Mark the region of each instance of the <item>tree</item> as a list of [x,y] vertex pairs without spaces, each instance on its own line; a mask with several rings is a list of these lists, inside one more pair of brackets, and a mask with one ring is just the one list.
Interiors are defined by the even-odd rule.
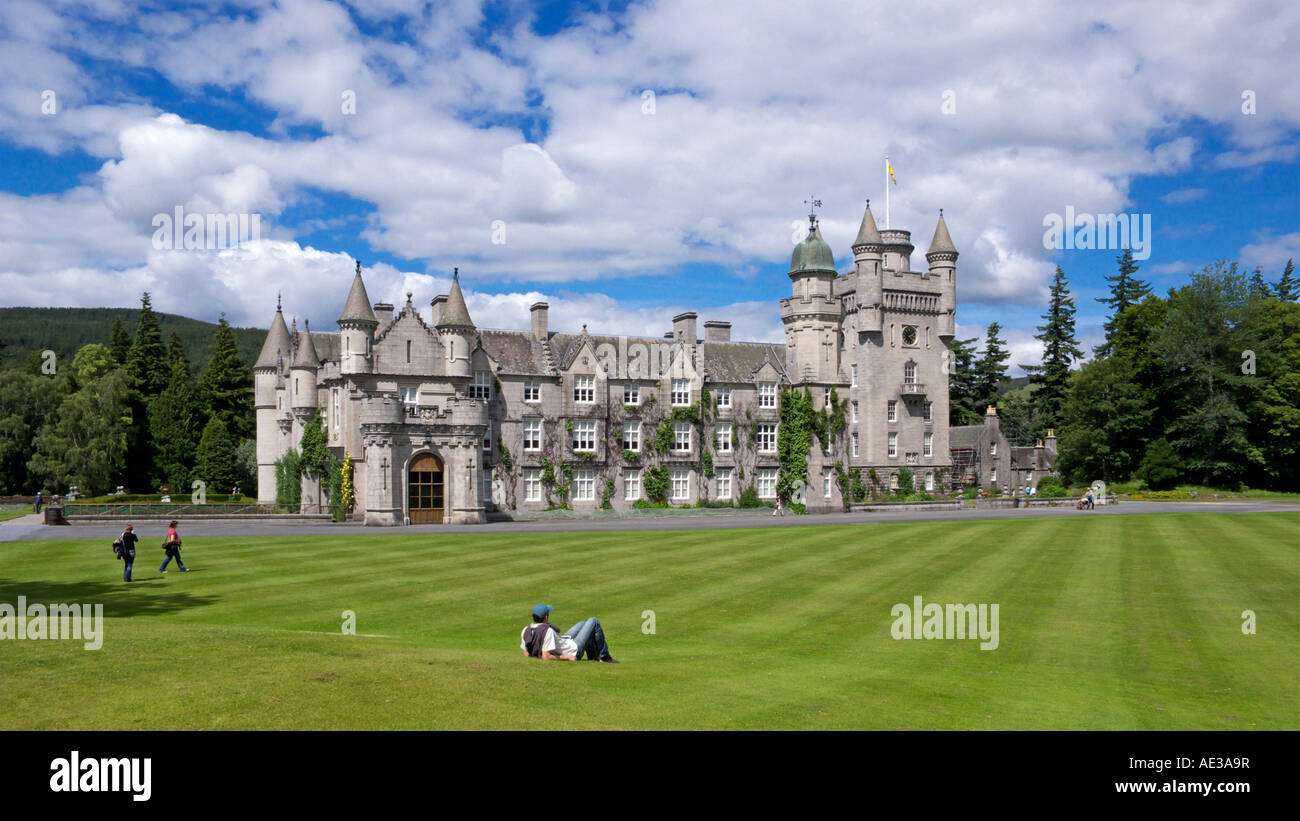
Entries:
[[1000,386],[1006,377],[1007,369],[1006,362],[1010,357],[1010,352],[1005,348],[1006,342],[998,336],[1002,328],[998,322],[994,322],[987,326],[984,349],[980,357],[974,366],[974,381],[973,388],[974,410],[978,419],[982,419],[988,405],[996,405]]
[[238,482],[238,469],[235,443],[221,418],[213,415],[204,427],[197,451],[193,478],[204,482],[208,491],[214,494],[227,492]]
[[1114,348],[1116,324],[1117,319],[1127,308],[1140,302],[1150,294],[1150,289],[1147,283],[1134,277],[1140,267],[1135,263],[1131,248],[1125,248],[1117,260],[1119,267],[1118,274],[1104,278],[1110,285],[1110,295],[1095,300],[1110,307],[1110,315],[1104,324],[1105,341],[1094,350],[1099,357],[1109,355]]
[[85,384],[95,381],[118,367],[108,347],[98,343],[91,343],[81,347],[74,356],[72,364],[79,384]]
[[66,492],[69,486],[76,484],[85,495],[97,495],[109,491],[125,465],[128,453],[130,421],[127,386],[124,374],[117,368],[68,396],[59,406],[57,413],[47,417],[33,441],[33,451],[28,466],[35,479],[56,492]]
[[109,348],[114,359],[119,367],[125,367],[128,360],[132,343],[130,336],[126,331],[123,323],[120,317],[115,317],[110,333]]
[[1044,343],[1044,352],[1041,364],[1036,366],[1022,366],[1030,375],[1030,384],[1036,388],[1034,398],[1040,405],[1049,424],[1058,424],[1067,390],[1071,367],[1074,361],[1084,357],[1075,337],[1075,307],[1063,269],[1058,264],[1051,285],[1048,310],[1043,316],[1044,324],[1039,326],[1035,338]]
[[1264,279],[1262,268],[1257,266],[1250,278],[1249,283],[1249,289],[1252,296],[1259,298],[1266,298],[1274,295],[1274,291]]
[[202,375],[199,388],[203,402],[209,414],[220,418],[236,440],[243,440],[256,434],[251,391],[252,385],[251,373],[240,360],[234,336],[223,313],[214,334],[214,351]]
[[32,475],[27,464],[34,451],[33,441],[44,422],[54,419],[60,406],[73,393],[72,374],[65,369],[52,376],[27,374],[16,370],[0,371],[0,494],[21,494],[34,493],[40,486],[40,479]]
[[1250,318],[1244,342],[1257,357],[1255,372],[1247,381],[1245,410],[1250,421],[1247,437],[1260,451],[1260,458],[1250,471],[1250,485],[1292,490],[1300,489],[1300,303],[1270,299],[1262,302]]
[[1300,298],[1300,285],[1295,276],[1294,258],[1288,260],[1287,264],[1279,281],[1275,287],[1275,295],[1279,300],[1293,302]]
[[1105,357],[1089,363],[1072,375],[1062,413],[1057,468],[1075,484],[1086,484],[1098,478],[1109,483],[1127,478],[1143,456],[1145,431],[1150,423],[1153,411],[1140,387],[1131,377],[1127,358]]
[[154,476],[158,484],[167,486],[174,492],[183,492],[190,489],[190,475],[195,465],[196,453],[202,433],[201,410],[197,392],[183,345],[178,335],[173,332],[168,343],[169,376],[165,390],[150,403],[147,414],[156,470]]
[[136,334],[127,355],[126,369],[129,387],[145,400],[161,393],[165,387],[168,374],[165,348],[157,315],[152,309],[152,302],[150,292],[144,292],[141,299],[142,308],[138,320]]
[[978,338],[972,338],[964,340],[954,339],[948,343],[950,368],[949,379],[949,424],[955,426],[960,425],[979,424],[982,419],[982,409],[977,410],[975,402],[975,373],[974,369],[975,353],[974,344]]

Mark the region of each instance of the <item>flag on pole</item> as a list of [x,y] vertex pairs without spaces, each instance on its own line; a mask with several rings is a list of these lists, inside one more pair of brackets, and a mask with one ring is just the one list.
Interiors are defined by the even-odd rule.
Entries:
[[888,175],[890,179],[894,185],[898,185],[897,181],[892,170],[892,166],[889,162],[888,158],[886,158],[887,167]]

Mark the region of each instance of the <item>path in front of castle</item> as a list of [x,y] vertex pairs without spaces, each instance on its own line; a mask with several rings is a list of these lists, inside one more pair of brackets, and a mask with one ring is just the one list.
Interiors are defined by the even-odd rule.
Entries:
[[[771,511],[753,513],[742,511],[707,516],[673,515],[556,519],[464,525],[421,525],[392,528],[364,526],[360,523],[236,521],[203,522],[195,517],[182,522],[185,537],[203,538],[305,535],[428,535],[462,533],[699,530],[801,526],[866,525],[886,523],[1012,519],[1211,512],[1230,513],[1286,512],[1300,514],[1300,504],[1262,501],[1185,502],[1134,502],[1096,507],[1094,511],[1079,511],[1072,507],[881,512],[771,516]],[[122,523],[110,523],[67,526],[45,526],[28,516],[0,524],[0,541],[95,538],[111,540],[121,533]],[[165,527],[143,523],[136,529],[147,536],[155,529],[162,533]]]

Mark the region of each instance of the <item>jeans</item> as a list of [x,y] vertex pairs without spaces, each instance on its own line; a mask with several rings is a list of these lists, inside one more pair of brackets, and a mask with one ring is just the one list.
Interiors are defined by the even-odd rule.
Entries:
[[607,659],[611,656],[603,629],[597,618],[593,617],[576,624],[563,634],[572,638],[577,646],[577,660],[582,660],[584,652],[588,660]]
[[160,568],[160,572],[163,572],[170,561],[174,558],[181,571],[187,570],[181,560],[179,548],[168,552]]
[[133,564],[135,557],[135,550],[127,550],[124,555],[124,570],[123,579],[126,583],[132,581],[131,577]]

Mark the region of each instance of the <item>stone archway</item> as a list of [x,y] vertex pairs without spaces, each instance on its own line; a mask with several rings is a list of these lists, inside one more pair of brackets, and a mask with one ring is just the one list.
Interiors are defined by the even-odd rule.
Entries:
[[425,451],[413,456],[407,468],[407,495],[409,524],[440,524],[444,523],[445,507],[445,478],[444,463],[435,454]]

